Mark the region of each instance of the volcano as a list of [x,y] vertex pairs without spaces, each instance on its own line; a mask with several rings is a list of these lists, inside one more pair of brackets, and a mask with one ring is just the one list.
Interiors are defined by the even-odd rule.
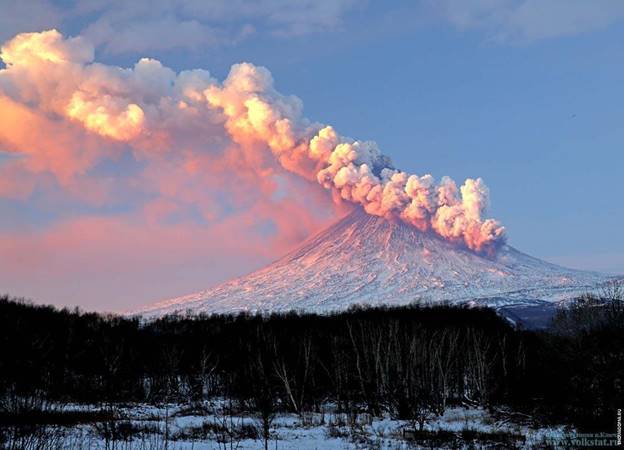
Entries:
[[430,303],[443,302],[480,304],[500,308],[553,304],[595,290],[611,278],[602,274],[565,268],[527,255],[504,243],[493,256],[481,255],[401,222],[369,215],[359,208],[337,222],[313,236],[277,261],[260,270],[203,291],[157,303],[138,312],[144,316],[155,317],[173,313],[283,312],[293,310],[312,312],[327,312],[345,309],[355,304],[368,305],[402,305],[418,302]]

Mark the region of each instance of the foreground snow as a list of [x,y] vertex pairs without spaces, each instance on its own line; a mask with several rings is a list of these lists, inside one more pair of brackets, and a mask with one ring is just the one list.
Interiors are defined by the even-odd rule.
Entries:
[[383,305],[403,305],[418,301],[434,302],[443,301],[459,302],[474,301],[497,307],[508,305],[526,305],[541,301],[557,302],[594,290],[610,278],[601,274],[568,269],[531,257],[505,244],[493,258],[477,254],[407,225],[393,222],[357,210],[308,240],[278,261],[256,272],[201,292],[162,302],[136,312],[152,317],[178,312],[230,313],[240,311],[279,311],[300,310],[314,312],[324,312],[345,309],[354,304]]
[[[44,438],[48,448],[79,449],[117,448],[122,449],[153,449],[158,448],[179,449],[264,449],[264,443],[261,436],[249,437],[261,426],[257,418],[243,414],[225,415],[221,412],[224,404],[213,403],[193,408],[171,405],[159,407],[143,405],[126,406],[117,410],[118,421],[122,420],[131,425],[134,431],[113,442],[104,438],[102,423],[84,424],[69,428],[57,428]],[[366,414],[360,414],[356,418],[336,413],[332,405],[327,405],[322,413],[306,413],[301,416],[290,414],[277,415],[272,423],[269,448],[286,450],[329,449],[405,449],[422,448],[423,444],[409,432],[414,429],[407,422],[388,418],[373,418]],[[569,432],[564,426],[535,428],[523,423],[492,415],[482,408],[449,408],[443,416],[431,420],[424,428],[431,434],[440,433],[445,439],[436,441],[436,448],[493,448],[501,445],[500,438],[504,438],[504,448],[533,448],[545,442],[557,442]],[[84,406],[74,406],[73,409],[94,410]]]

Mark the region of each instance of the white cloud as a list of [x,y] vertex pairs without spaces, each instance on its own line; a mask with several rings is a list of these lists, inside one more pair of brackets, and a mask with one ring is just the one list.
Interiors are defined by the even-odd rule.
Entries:
[[526,42],[556,37],[576,35],[604,28],[616,22],[624,20],[624,1],[618,0],[439,0],[434,2],[430,0],[429,3],[447,20],[456,27],[463,30],[470,29],[483,29],[495,40],[507,42]]
[[283,36],[300,35],[325,31],[339,28],[343,18],[355,4],[356,0],[259,0],[255,1],[241,0],[88,0],[68,2],[59,0],[0,0],[2,11],[0,18],[0,40],[5,40],[20,32],[56,28],[72,30],[70,34],[80,33],[105,51],[114,54],[142,52],[152,50],[193,49],[235,44],[255,33]]
[[52,3],[47,0],[0,0],[0,43],[8,39],[21,32],[32,32],[52,28],[59,26],[62,20],[62,13]]
[[[97,48],[111,54],[129,54],[150,51],[194,50],[214,47],[235,45],[254,36],[270,35],[279,38],[340,30],[349,12],[367,5],[366,0],[85,0],[0,0],[0,41],[6,40],[20,32],[57,28],[70,35],[82,34],[95,44]],[[501,42],[529,42],[543,39],[574,35],[601,29],[624,19],[624,0],[421,0],[410,4],[410,8],[426,20],[431,18],[429,12],[434,11],[436,15],[460,30],[482,30],[490,39]]]

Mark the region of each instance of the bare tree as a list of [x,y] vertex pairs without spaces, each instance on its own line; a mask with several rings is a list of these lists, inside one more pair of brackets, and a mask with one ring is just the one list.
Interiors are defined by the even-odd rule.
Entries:
[[300,415],[305,402],[306,389],[310,372],[310,366],[312,342],[310,335],[306,335],[299,341],[298,351],[297,366],[290,368],[276,338],[273,340],[274,360],[274,369],[275,373],[282,383],[286,394],[295,412]]
[[247,379],[250,389],[249,408],[255,415],[259,430],[264,442],[265,450],[268,450],[268,445],[271,435],[271,427],[276,414],[276,406],[275,394],[271,377],[272,372],[270,366],[272,356],[270,353],[273,342],[272,336],[268,332],[262,323],[256,330],[256,346],[250,344],[249,354],[251,357],[248,363],[248,372]]
[[468,362],[468,380],[468,398],[479,403],[483,404],[487,403],[488,397],[488,391],[491,369],[494,363],[491,353],[492,341],[480,330],[476,330],[468,327],[466,339]]
[[243,420],[241,416],[237,416],[237,411],[234,400],[228,386],[226,389],[223,401],[216,405],[213,412],[215,428],[217,435],[217,440],[219,447],[223,446],[223,450],[235,450],[239,448],[241,438],[240,430],[243,424]]

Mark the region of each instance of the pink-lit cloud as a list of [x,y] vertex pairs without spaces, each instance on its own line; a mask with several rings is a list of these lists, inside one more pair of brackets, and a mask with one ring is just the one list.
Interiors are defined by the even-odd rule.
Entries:
[[104,217],[87,217],[64,221],[42,230],[24,229],[0,233],[0,269],[2,273],[2,289],[15,294],[29,296],[43,302],[52,300],[60,304],[78,304],[89,309],[110,310],[121,310],[158,298],[177,295],[189,289],[199,289],[224,278],[250,270],[275,256],[270,242],[265,243],[261,233],[248,226],[248,222],[233,218],[208,227],[189,222],[173,224],[164,224],[134,216]]
[[9,280],[24,279],[31,273],[56,279],[66,272],[93,278],[110,270],[127,277],[137,266],[144,270],[176,266],[182,269],[219,254],[222,259],[248,258],[253,261],[275,257],[353,204],[361,205],[369,214],[397,219],[477,251],[492,252],[504,238],[504,227],[487,217],[488,190],[481,179],[469,179],[459,188],[448,177],[436,182],[431,175],[418,176],[395,169],[374,142],[354,140],[340,135],[332,127],[306,120],[300,99],[277,92],[269,70],[246,63],[235,65],[222,84],[202,69],[177,73],[153,59],[141,58],[131,69],[94,63],[94,46],[83,38],[66,38],[55,30],[20,34],[2,46],[0,55],[7,68],[0,70],[0,111],[7,119],[0,123],[0,149],[13,157],[0,162],[0,196],[27,203],[63,205],[63,195],[75,202],[70,215],[58,207],[53,222],[33,227],[4,226],[0,234],[0,250],[5,256],[3,273]]

